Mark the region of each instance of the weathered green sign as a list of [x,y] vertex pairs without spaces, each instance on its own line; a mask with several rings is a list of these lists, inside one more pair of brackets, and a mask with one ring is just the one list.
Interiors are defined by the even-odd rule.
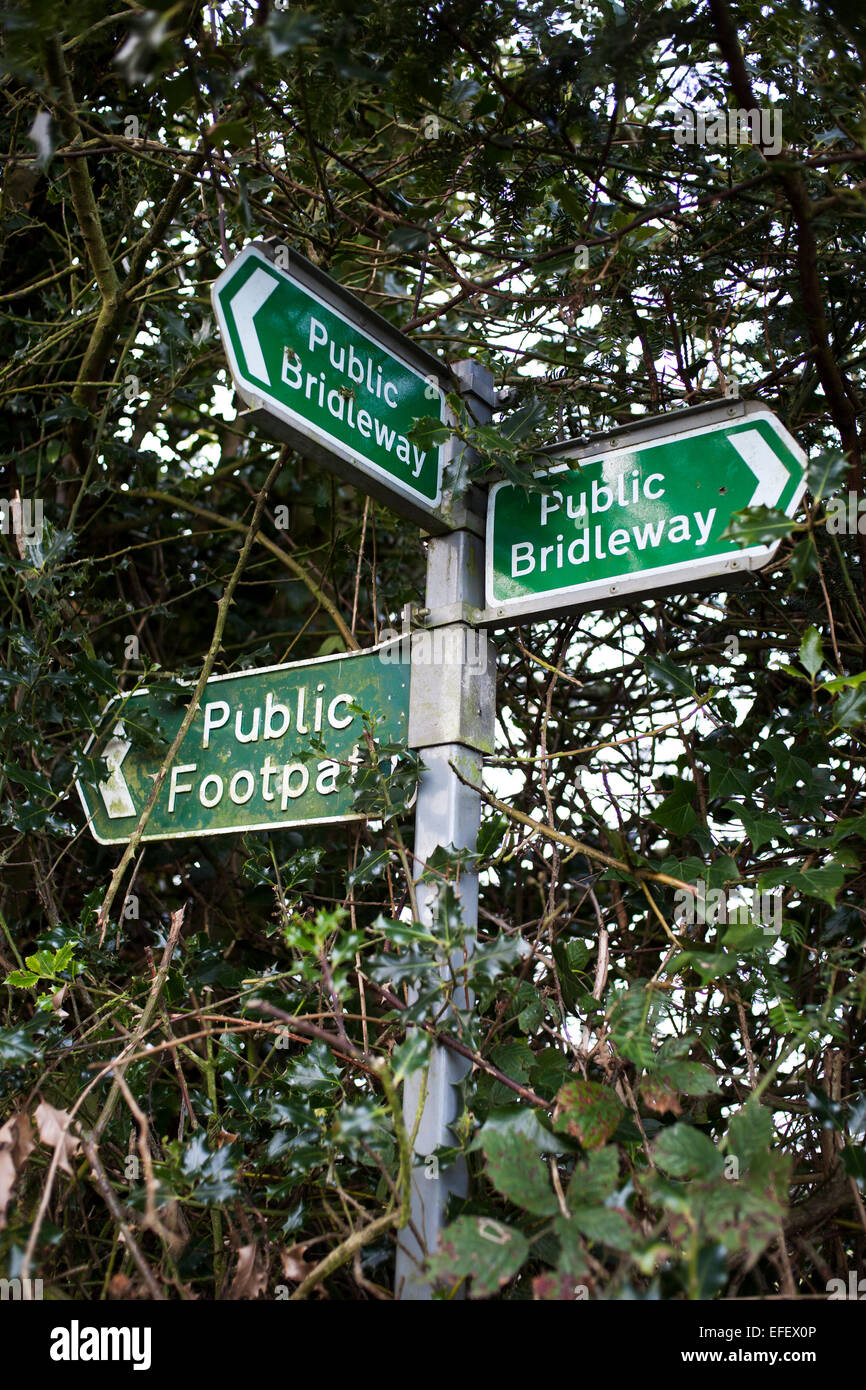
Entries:
[[[159,840],[353,820],[364,817],[353,807],[353,772],[365,750],[365,714],[379,744],[405,744],[408,724],[409,665],[388,660],[393,643],[369,650],[212,678],[153,808],[143,840]],[[93,836],[102,844],[124,843],[131,837],[172,739],[181,725],[189,694],[167,688],[161,691],[144,689],[111,699],[101,726],[114,725],[102,755],[110,773],[100,784],[77,783]],[[98,735],[94,735],[84,752],[94,747]],[[154,726],[163,737],[154,740]]]
[[[418,419],[445,420],[442,366],[310,263],[281,246],[251,244],[222,273],[213,286],[212,299],[235,385],[260,425],[422,525],[439,520],[444,446],[414,443],[408,436]],[[270,258],[280,252],[279,263]]]
[[485,621],[488,625],[604,603],[657,589],[683,587],[717,575],[762,567],[771,559],[779,542],[743,548],[723,535],[735,511],[762,504],[793,516],[804,490],[807,459],[796,442],[769,411],[751,403],[724,410],[725,418],[703,423],[668,417],[650,423],[632,443],[612,437],[608,448],[583,448],[577,463],[557,461],[579,451],[573,443],[548,451],[557,460],[545,474],[551,490],[529,493],[508,483],[495,484],[488,499]]

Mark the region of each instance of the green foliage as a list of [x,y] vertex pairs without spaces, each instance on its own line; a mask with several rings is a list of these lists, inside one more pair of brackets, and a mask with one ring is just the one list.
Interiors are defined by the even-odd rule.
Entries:
[[[864,394],[862,43],[837,6],[731,7],[756,104],[783,110],[785,159],[767,160],[751,144],[681,145],[671,138],[678,106],[740,106],[709,8],[603,3],[573,14],[551,0],[500,3],[169,6],[111,12],[89,0],[14,0],[4,8],[0,316],[0,498],[42,499],[42,539],[0,536],[0,1129],[25,1116],[36,1146],[1,1147],[0,1274],[16,1275],[32,1234],[34,1271],[55,1298],[149,1297],[142,1264],[167,1298],[272,1297],[276,1283],[312,1281],[338,1301],[388,1293],[410,1174],[413,1116],[401,1116],[406,1081],[424,1083],[436,1036],[462,1060],[461,1116],[433,1160],[468,1165],[468,1196],[451,1200],[442,1248],[428,1264],[443,1293],[507,1299],[779,1297],[818,1296],[861,1257],[852,1179],[864,1178],[864,723],[866,719],[866,541],[829,523],[834,501],[863,501],[856,414]],[[222,673],[371,646],[423,592],[425,557],[418,530],[251,425],[234,402],[208,291],[230,256],[264,236],[306,256],[445,363],[473,357],[508,391],[485,422],[449,393],[476,487],[502,475],[522,485],[529,506],[556,481],[532,476],[544,445],[693,405],[730,403],[727,386],[774,409],[810,457],[807,496],[793,519],[764,504],[737,513],[728,532],[742,546],[780,542],[768,568],[497,634],[498,743],[484,785],[508,810],[485,805],[476,853],[443,846],[421,870],[413,861],[413,800],[423,768],[416,751],[364,742],[354,782],[358,822],[142,845],[103,924],[98,917],[119,853],[90,839],[74,783],[106,772],[99,744],[83,753],[110,696],[145,684],[175,700],[200,670],[258,491],[281,459],[248,562],[227,612],[215,669]],[[51,1132],[42,1104],[94,1136],[116,1209],[82,1150],[50,1174]],[[478,940],[460,908],[467,874],[480,873]],[[255,1291],[240,1278],[240,1251],[253,1245],[265,1282]],[[140,721],[134,739],[165,754],[159,720]],[[427,418],[411,434],[432,446],[445,432]],[[718,892],[725,917],[693,911]]]
[[561,1087],[557,1095],[554,1116],[554,1127],[578,1140],[584,1149],[593,1150],[603,1146],[616,1129],[621,1116],[623,1107],[615,1095],[607,1088],[593,1082],[576,1079],[567,1082]]

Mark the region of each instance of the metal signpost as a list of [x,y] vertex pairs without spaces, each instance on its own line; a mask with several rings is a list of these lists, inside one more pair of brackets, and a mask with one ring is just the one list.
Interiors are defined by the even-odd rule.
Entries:
[[[352,771],[365,749],[363,711],[374,721],[374,737],[386,743],[404,743],[408,734],[409,667],[387,660],[389,643],[376,648],[298,663],[212,677],[150,817],[142,840],[176,839],[363,819],[353,807]],[[112,698],[104,717],[115,724],[103,754],[110,776],[96,787],[79,780],[78,790],[93,836],[102,844],[124,844],[134,831],[167,747],[180,726],[187,703],[170,692],[145,689]],[[167,742],[155,743],[145,735],[156,718]],[[96,743],[94,734],[84,752]]]
[[[440,636],[439,650],[449,658],[442,664],[413,663],[408,743],[419,751],[425,768],[419,787],[415,821],[415,872],[418,879],[437,846],[474,851],[480,822],[480,795],[460,778],[477,786],[481,783],[483,755],[494,751],[495,693],[495,652],[483,634],[474,633],[468,619],[483,599],[483,519],[467,513],[463,527],[429,542],[426,596],[426,627]],[[434,1043],[427,1074],[425,1102],[414,1146],[410,1224],[400,1232],[396,1257],[395,1296],[404,1301],[431,1301],[433,1290],[422,1264],[426,1254],[435,1253],[450,1194],[467,1193],[465,1162],[439,1166],[435,1150],[454,1143],[449,1131],[458,1114],[458,1084],[470,1069],[468,1063],[444,1047]],[[491,417],[494,394],[492,374],[478,364],[467,360],[453,366],[464,398],[480,424]],[[464,926],[477,927],[478,873],[463,869],[457,886]],[[410,1135],[414,1129],[421,1092],[421,1074],[416,1072],[405,1079],[403,1100],[404,1118]],[[420,922],[429,926],[435,919],[437,885],[418,882],[417,899]],[[452,441],[453,454],[465,465],[470,460],[457,441]],[[470,1000],[456,1001],[465,1009]]]
[[252,412],[244,417],[432,532],[449,530],[447,479],[443,479],[444,445],[418,444],[409,437],[416,420],[431,418],[443,424],[448,417],[444,394],[451,384],[441,364],[309,262],[281,245],[254,243],[244,249],[213,284],[212,299],[235,386]]
[[569,442],[549,449],[551,491],[530,493],[507,482],[491,487],[487,518],[486,610],[480,621],[490,626],[613,602],[661,588],[691,587],[708,578],[763,567],[772,557],[779,542],[742,548],[722,535],[735,511],[762,504],[793,516],[805,489],[806,456],[773,414],[757,403],[741,403],[653,419],[584,447]]

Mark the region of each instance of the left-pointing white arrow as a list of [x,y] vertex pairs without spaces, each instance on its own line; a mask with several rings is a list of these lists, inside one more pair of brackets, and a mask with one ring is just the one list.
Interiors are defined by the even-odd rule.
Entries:
[[748,505],[774,507],[781,497],[789,477],[789,471],[758,430],[746,430],[729,436],[729,441],[758,480],[758,484]]
[[131,745],[131,740],[126,739],[123,723],[118,721],[113,731],[113,736],[106,744],[103,756],[109,769],[110,776],[98,787],[108,815],[112,819],[132,816],[137,813],[127,783],[121,771],[121,765]]
[[277,288],[278,282],[263,269],[256,269],[240,290],[231,298],[229,307],[234,316],[249,372],[258,379],[270,385],[270,379],[253,321],[255,315]]

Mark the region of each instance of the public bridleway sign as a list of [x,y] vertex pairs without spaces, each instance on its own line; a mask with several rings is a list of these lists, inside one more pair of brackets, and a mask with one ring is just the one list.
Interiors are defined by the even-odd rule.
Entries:
[[[363,819],[355,804],[354,773],[366,751],[365,726],[381,746],[407,744],[410,664],[389,657],[393,643],[375,648],[297,663],[212,677],[150,815],[143,840],[163,840]],[[101,730],[111,733],[101,752],[109,775],[99,782],[78,781],[78,790],[93,836],[102,844],[126,843],[137,824],[167,750],[182,721],[190,689],[167,685],[114,696],[84,753],[95,752]]]
[[483,621],[490,626],[615,602],[662,588],[687,588],[708,578],[763,567],[772,557],[779,542],[742,547],[724,535],[735,512],[762,504],[792,517],[804,492],[807,461],[802,449],[771,412],[753,402],[725,410],[723,419],[678,421],[676,416],[654,420],[624,440],[611,437],[606,448],[562,444],[545,452],[554,459],[544,471],[545,491],[530,491],[503,481],[491,487],[488,505],[486,556],[486,606]]
[[445,423],[448,376],[440,363],[307,260],[280,244],[254,243],[244,249],[212,285],[212,301],[236,389],[252,412],[248,419],[405,516],[434,531],[449,529],[441,515],[445,445],[413,441],[410,435],[418,419]]

